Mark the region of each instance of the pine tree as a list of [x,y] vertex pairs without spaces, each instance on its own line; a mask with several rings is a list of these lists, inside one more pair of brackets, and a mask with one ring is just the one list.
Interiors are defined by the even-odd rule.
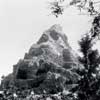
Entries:
[[78,82],[78,83],[77,87],[73,88],[72,91],[72,92],[77,94],[77,96],[76,100],[98,100],[100,97],[100,79],[99,70],[98,70],[100,66],[100,57],[98,51],[99,50],[93,50],[93,47],[96,41],[94,43],[94,40],[96,37],[95,38],[91,36],[93,35],[89,34],[91,35],[87,34],[84,36],[83,36],[79,43],[80,47],[80,50],[83,56],[79,58],[79,60],[84,67],[85,68],[81,71],[77,70],[79,71],[77,71],[79,75],[80,73],[81,78]]

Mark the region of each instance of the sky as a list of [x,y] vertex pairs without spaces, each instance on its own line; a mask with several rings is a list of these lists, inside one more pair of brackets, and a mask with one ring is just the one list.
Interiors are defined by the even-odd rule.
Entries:
[[[55,24],[60,24],[63,28],[64,33],[67,35],[68,39],[69,42],[72,48],[73,48],[77,53],[79,48],[78,43],[79,38],[80,40],[81,35],[87,32],[91,24],[91,19],[86,15],[80,15],[78,10],[77,9],[73,7],[67,8],[63,15],[58,18],[55,18],[50,12],[48,4],[48,0],[0,0],[0,78],[2,75],[6,75],[12,72],[13,68],[13,65],[18,64],[16,63],[20,60],[18,59],[23,59],[25,52],[28,52],[29,49],[32,44],[36,43],[36,42],[40,37],[43,33],[43,32]],[[96,47],[100,48],[99,43]]]

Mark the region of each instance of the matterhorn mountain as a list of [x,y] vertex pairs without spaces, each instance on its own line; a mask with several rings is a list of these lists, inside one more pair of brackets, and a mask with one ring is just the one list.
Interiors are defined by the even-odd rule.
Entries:
[[37,42],[30,47],[29,51],[25,54],[24,58],[18,61],[18,63],[13,66],[13,73],[10,74],[4,78],[1,85],[2,85],[2,88],[8,88],[12,86],[13,86],[19,89],[33,89],[35,94],[44,94],[42,93],[49,94],[55,94],[63,91],[67,91],[75,85],[77,81],[80,77],[76,72],[77,69],[81,69],[82,67],[83,66],[79,63],[77,54],[73,51],[68,42],[67,36],[63,33],[62,27],[59,25],[53,25],[51,28],[45,31]]

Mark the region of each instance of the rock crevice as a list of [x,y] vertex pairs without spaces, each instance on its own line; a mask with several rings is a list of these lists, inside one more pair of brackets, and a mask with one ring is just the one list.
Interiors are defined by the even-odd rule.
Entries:
[[[78,61],[77,54],[75,57],[75,54],[71,48],[68,42],[68,40],[65,34],[63,33],[62,28],[61,26],[57,25],[53,25],[51,28],[45,31],[37,43],[32,45],[28,53],[25,54],[24,59],[20,60],[17,64],[13,66],[13,72],[12,74],[7,76],[7,77],[12,77],[10,78],[10,80],[7,79],[6,77],[3,81],[3,84],[6,89],[10,84],[11,83],[12,83],[19,88],[23,87],[32,88],[38,89],[38,90],[44,87],[47,92],[54,92],[55,94],[56,90],[52,91],[51,88],[53,89],[57,84],[57,89],[58,87],[60,88],[70,81],[71,81],[73,85],[79,79],[79,75],[75,72],[75,69],[81,68],[81,64]],[[8,82],[9,81],[9,82],[8,85],[4,84]],[[51,84],[54,80],[55,84]],[[61,88],[59,91],[62,90]],[[58,81],[59,83],[59,84],[57,83]]]

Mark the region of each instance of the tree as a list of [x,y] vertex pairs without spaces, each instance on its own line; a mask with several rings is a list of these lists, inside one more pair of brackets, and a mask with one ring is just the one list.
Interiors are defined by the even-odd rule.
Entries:
[[[56,12],[52,12],[55,10],[55,7],[51,8],[52,14],[57,16],[55,17],[57,17],[61,14],[63,14],[65,9],[70,6],[76,6],[80,11],[81,13],[83,10],[85,11],[87,15],[91,16],[93,19],[92,23],[91,24],[92,27],[91,27],[89,32],[82,37],[79,43],[80,47],[80,50],[83,56],[81,57],[79,57],[79,61],[83,64],[84,68],[82,71],[78,70],[77,71],[78,75],[79,73],[81,77],[79,81],[78,80],[78,85],[71,90],[71,95],[69,96],[73,97],[73,100],[99,100],[100,96],[100,70],[98,70],[100,66],[100,56],[98,52],[98,50],[93,50],[93,47],[100,38],[100,10],[95,8],[98,6],[100,6],[100,1],[95,0],[73,0],[69,1],[69,3],[64,6],[63,3],[67,0],[55,0],[58,4],[59,9],[63,9],[61,13]],[[53,1],[52,5],[55,6]],[[76,96],[74,95],[75,93],[76,95]],[[57,11],[57,8],[56,9]]]
[[[76,6],[80,11],[84,10],[91,16],[100,14],[99,13],[99,9],[97,9],[97,6],[100,6],[100,1],[96,0],[95,1],[93,0],[55,0],[52,2],[50,2],[50,7],[52,14],[56,15],[56,17],[57,17],[64,12],[64,10],[68,7],[72,6]],[[66,4],[66,1],[70,1],[68,2]]]
[[97,50],[93,50],[94,41],[93,43],[94,37],[93,39],[91,35],[90,37],[87,33],[84,37],[83,36],[80,42],[79,41],[80,46],[80,50],[83,55],[83,57],[80,57],[79,61],[83,64],[84,68],[82,71],[78,71],[80,70],[76,71],[78,72],[79,75],[80,73],[81,78],[78,82],[78,83],[77,87],[73,88],[72,91],[72,92],[77,94],[77,100],[98,100],[100,97],[99,93],[97,92],[100,91],[100,85],[99,87],[100,82],[100,78],[99,71],[97,69],[99,68],[100,64],[100,56]]

